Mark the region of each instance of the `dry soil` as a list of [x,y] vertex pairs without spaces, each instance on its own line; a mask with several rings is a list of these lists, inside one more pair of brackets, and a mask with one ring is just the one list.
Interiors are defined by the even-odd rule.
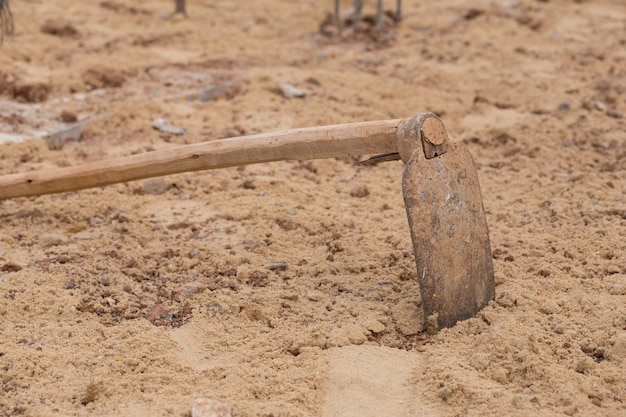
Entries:
[[[188,1],[188,16],[173,15],[173,1],[121,1],[25,0],[11,2],[17,32],[0,49],[0,173],[6,174],[66,166],[221,138],[300,127],[406,117],[428,110],[441,116],[453,140],[465,143],[474,157],[481,183],[496,273],[496,299],[476,317],[433,335],[424,332],[412,250],[401,190],[402,162],[387,162],[374,167],[356,165],[359,156],[310,161],[289,161],[186,174],[55,195],[0,201],[0,415],[49,416],[189,416],[194,399],[209,398],[231,406],[233,416],[625,416],[626,412],[626,5],[623,0],[452,0],[405,2],[400,25],[387,16],[382,28],[373,28],[369,19],[355,28],[329,22],[332,1]],[[49,135],[77,124],[84,127],[79,141]],[[305,91],[305,97],[286,98],[278,87],[282,81]],[[154,130],[151,123],[159,117],[187,133]],[[373,2],[366,2],[365,15],[373,15]]]

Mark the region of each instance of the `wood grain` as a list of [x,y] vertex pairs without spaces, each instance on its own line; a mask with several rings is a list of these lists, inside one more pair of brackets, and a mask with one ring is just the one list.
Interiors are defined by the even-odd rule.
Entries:
[[120,158],[100,161],[78,166],[0,176],[0,199],[65,192],[148,178],[186,172],[222,168],[282,160],[302,160],[381,153],[396,152],[396,129],[401,120],[389,120],[297,129],[211,141]]

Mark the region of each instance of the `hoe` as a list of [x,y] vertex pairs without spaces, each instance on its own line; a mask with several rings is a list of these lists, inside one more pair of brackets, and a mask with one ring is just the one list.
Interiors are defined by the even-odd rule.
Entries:
[[405,164],[402,181],[403,194],[412,240],[424,315],[431,329],[450,327],[457,322],[474,316],[495,297],[494,273],[488,231],[476,169],[468,150],[459,142],[450,142],[442,121],[433,113],[422,113],[406,119],[346,124],[298,129],[211,141],[77,166],[0,176],[0,199],[64,192],[153,177],[185,172],[229,167],[283,160],[299,160],[329,158],[350,155],[377,155],[366,161],[372,164],[387,160],[401,159]]

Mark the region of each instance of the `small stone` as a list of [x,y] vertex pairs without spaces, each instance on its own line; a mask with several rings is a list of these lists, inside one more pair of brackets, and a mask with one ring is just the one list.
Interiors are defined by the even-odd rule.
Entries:
[[279,88],[282,94],[287,98],[302,98],[306,96],[306,92],[305,91],[287,83],[283,82],[279,83]]
[[109,68],[90,68],[82,76],[83,81],[88,88],[92,90],[111,87],[115,88],[120,87],[125,83],[126,79],[124,75],[119,71]]
[[243,246],[244,250],[248,251],[252,251],[258,247],[259,245],[257,241],[254,237],[250,237],[243,240]]
[[96,278],[96,279],[101,285],[106,286],[110,286],[111,284],[111,278],[107,275],[109,274],[103,274]]
[[623,118],[623,113],[613,109],[609,109],[605,111],[606,115],[612,118],[620,119]]
[[161,178],[150,178],[152,179],[147,179],[143,181],[143,190],[145,194],[154,195],[160,195],[164,193],[169,190],[169,185]]
[[78,118],[76,114],[72,112],[65,110],[63,110],[60,115],[61,121],[65,123],[73,123],[77,122]]
[[186,299],[196,294],[203,292],[206,288],[207,287],[196,282],[191,282],[193,283],[188,284],[182,289],[178,295],[178,300],[181,301]]
[[41,32],[55,36],[62,37],[73,37],[79,34],[75,27],[68,21],[60,19],[47,19],[41,27]]
[[242,188],[247,189],[254,190],[256,187],[255,183],[254,185],[254,180],[250,179],[248,179],[244,181],[242,185]]
[[152,126],[154,129],[164,133],[175,135],[184,135],[187,133],[187,129],[182,127],[178,127],[170,124],[166,119],[162,118],[157,118],[152,122]]
[[361,198],[365,197],[369,195],[369,191],[367,187],[364,185],[360,185],[355,187],[350,191],[350,195],[353,197]]
[[571,107],[569,103],[567,102],[563,102],[558,105],[558,110],[561,111],[566,111],[570,110]]
[[272,263],[274,264],[267,265],[265,268],[272,271],[283,271],[287,270],[288,266],[288,264],[286,263]]
[[8,261],[0,267],[0,271],[5,272],[17,272],[21,270],[22,270],[22,266],[13,262]]
[[594,102],[593,100],[593,104],[597,110],[604,111],[608,110],[607,109],[607,107],[605,103],[599,100],[595,100]]
[[192,406],[191,417],[231,417],[232,413],[232,407],[228,405],[215,400],[201,398],[195,400]]

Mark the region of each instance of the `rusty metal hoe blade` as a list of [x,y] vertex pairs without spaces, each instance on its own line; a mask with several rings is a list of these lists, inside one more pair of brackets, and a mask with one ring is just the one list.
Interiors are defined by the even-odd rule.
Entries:
[[437,116],[431,113],[423,113],[404,121],[399,127],[397,133],[398,149],[405,166],[403,177],[403,192],[412,239],[424,313],[430,331],[452,326],[458,321],[472,317],[495,297],[494,273],[488,231],[477,174],[471,155],[462,144],[449,141],[443,124]]

